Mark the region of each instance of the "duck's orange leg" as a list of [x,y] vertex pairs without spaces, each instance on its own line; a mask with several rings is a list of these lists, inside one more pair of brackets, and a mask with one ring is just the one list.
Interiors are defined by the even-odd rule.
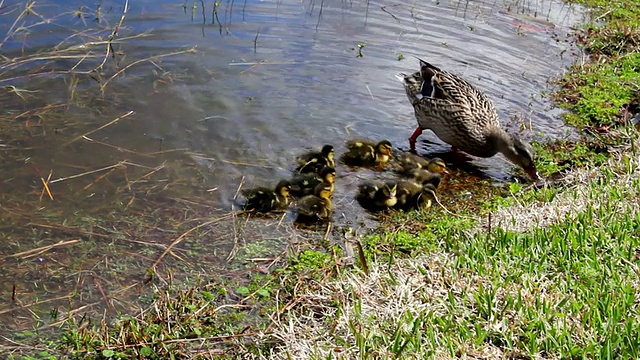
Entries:
[[415,151],[415,147],[416,139],[421,135],[423,131],[421,127],[418,127],[409,139],[410,149],[411,151]]

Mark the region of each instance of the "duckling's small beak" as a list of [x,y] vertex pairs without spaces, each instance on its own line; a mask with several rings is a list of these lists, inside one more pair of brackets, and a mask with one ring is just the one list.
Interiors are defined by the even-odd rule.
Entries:
[[447,168],[443,168],[443,169],[442,173],[445,174],[450,174],[450,172]]

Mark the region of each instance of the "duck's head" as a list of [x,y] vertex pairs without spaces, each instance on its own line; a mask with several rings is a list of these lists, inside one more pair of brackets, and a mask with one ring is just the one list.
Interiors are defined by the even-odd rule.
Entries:
[[531,145],[517,137],[512,136],[508,142],[501,144],[499,150],[513,163],[523,168],[528,175],[535,181],[539,180],[540,178],[534,163],[535,152]]
[[434,159],[430,160],[427,166],[427,170],[433,173],[444,174],[448,174],[449,172],[446,167],[446,165],[444,161],[440,158],[432,158]]
[[282,180],[276,184],[275,190],[276,194],[281,195],[279,196],[289,197],[290,195],[291,188],[292,186],[290,182],[286,180]]
[[397,185],[398,184],[395,183],[391,184],[385,184],[381,190],[383,195],[385,199],[385,204],[389,207],[393,207],[397,202],[396,193],[397,189]]
[[316,186],[315,191],[316,196],[317,196],[322,199],[326,199],[324,200],[330,199],[330,198],[332,194],[332,188],[331,184],[325,182],[320,184]]
[[333,146],[331,145],[324,145],[322,149],[321,148],[321,153],[323,156],[331,161],[335,160],[334,159],[335,151]]
[[392,144],[387,140],[381,140],[376,146],[376,151],[379,153],[387,156],[391,156],[392,148]]
[[323,168],[320,174],[320,178],[325,182],[332,184],[335,183],[336,170],[334,168],[330,167],[327,167]]

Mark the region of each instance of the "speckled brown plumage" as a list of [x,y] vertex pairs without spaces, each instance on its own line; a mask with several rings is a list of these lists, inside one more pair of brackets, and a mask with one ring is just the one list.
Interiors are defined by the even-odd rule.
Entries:
[[401,74],[406,94],[414,109],[415,116],[419,126],[409,140],[412,150],[415,150],[415,141],[424,129],[432,130],[440,139],[456,148],[474,156],[483,157],[490,157],[499,152],[503,153],[511,162],[522,167],[532,178],[537,179],[538,175],[533,162],[534,151],[530,145],[517,137],[509,135],[501,128],[497,112],[491,100],[483,93],[461,77],[440,69],[420,59],[421,70],[409,75]]

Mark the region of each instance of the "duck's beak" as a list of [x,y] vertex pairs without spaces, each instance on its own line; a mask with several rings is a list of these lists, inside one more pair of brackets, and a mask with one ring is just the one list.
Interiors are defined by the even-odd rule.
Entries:
[[532,180],[537,181],[541,179],[541,178],[535,166],[532,166],[524,169],[526,173],[530,176]]

